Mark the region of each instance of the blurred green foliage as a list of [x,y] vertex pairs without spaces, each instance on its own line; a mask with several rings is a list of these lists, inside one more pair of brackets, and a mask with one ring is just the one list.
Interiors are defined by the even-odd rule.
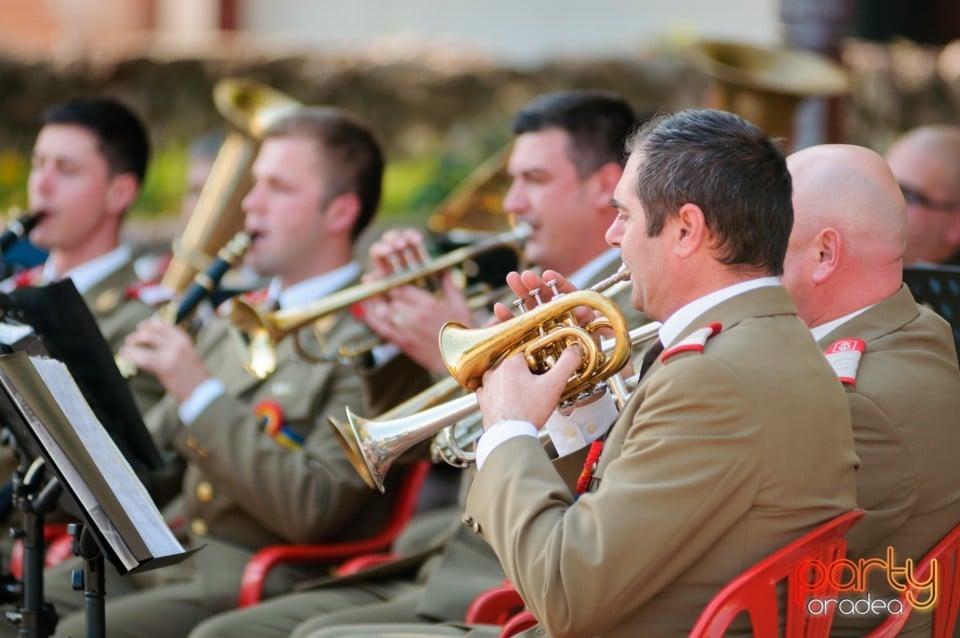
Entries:
[[[479,163],[478,155],[487,149],[474,149],[458,154],[437,152],[388,162],[385,177],[380,216],[420,217],[430,213]],[[155,149],[141,194],[131,211],[132,218],[157,219],[180,214],[189,157],[187,144],[174,142]],[[30,168],[29,155],[10,150],[0,151],[0,213],[12,206],[27,207],[27,180]]]

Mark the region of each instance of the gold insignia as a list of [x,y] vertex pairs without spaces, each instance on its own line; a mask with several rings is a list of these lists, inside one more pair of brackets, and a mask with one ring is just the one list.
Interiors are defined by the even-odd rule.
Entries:
[[196,491],[196,496],[200,502],[210,502],[214,496],[214,490],[212,484],[207,481],[202,481],[197,484]]
[[100,313],[110,312],[119,305],[121,298],[120,292],[116,289],[108,289],[96,297],[94,304],[95,310]]
[[198,518],[191,520],[190,526],[191,530],[195,535],[200,536],[206,536],[209,531],[207,522],[205,520]]

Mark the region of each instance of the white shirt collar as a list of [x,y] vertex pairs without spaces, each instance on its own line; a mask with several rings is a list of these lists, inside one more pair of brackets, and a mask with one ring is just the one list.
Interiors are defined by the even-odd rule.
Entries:
[[611,248],[596,257],[592,260],[570,275],[566,278],[579,289],[584,289],[593,277],[615,260],[619,258],[620,252],[619,248]]
[[838,327],[846,323],[875,305],[875,303],[855,311],[847,315],[812,328],[811,332],[815,340],[818,341]]
[[75,267],[60,275],[55,272],[52,260],[48,259],[44,265],[43,280],[50,282],[68,278],[72,280],[77,290],[82,294],[86,292],[118,270],[133,257],[129,246],[121,245],[111,251]]
[[357,262],[350,262],[336,269],[298,283],[286,289],[282,289],[279,279],[275,277],[270,283],[267,296],[267,300],[279,300],[280,309],[301,307],[306,304],[326,296],[341,289],[361,275],[361,265]]
[[668,349],[688,325],[701,314],[727,300],[745,292],[763,287],[781,285],[777,277],[762,277],[738,283],[714,291],[687,304],[676,311],[665,321],[659,331],[660,340]]

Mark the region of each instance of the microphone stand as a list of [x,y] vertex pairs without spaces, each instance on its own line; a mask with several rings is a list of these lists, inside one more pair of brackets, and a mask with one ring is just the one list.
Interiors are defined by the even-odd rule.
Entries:
[[21,607],[16,611],[6,613],[6,619],[17,625],[19,638],[47,638],[53,634],[57,623],[57,615],[53,605],[44,600],[43,588],[45,549],[43,528],[45,515],[53,510],[62,491],[62,486],[57,478],[51,478],[44,483],[43,478],[45,464],[43,458],[36,458],[21,477],[19,470],[13,476],[13,498],[21,514],[23,528],[15,530],[14,535],[22,538],[24,543],[23,566],[23,598]]

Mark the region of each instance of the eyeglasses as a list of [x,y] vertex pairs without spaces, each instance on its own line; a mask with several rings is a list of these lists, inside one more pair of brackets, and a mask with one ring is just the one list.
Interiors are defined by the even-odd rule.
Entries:
[[902,184],[899,185],[907,204],[916,205],[935,210],[951,213],[956,212],[960,212],[960,201],[943,201],[933,200],[918,190]]

